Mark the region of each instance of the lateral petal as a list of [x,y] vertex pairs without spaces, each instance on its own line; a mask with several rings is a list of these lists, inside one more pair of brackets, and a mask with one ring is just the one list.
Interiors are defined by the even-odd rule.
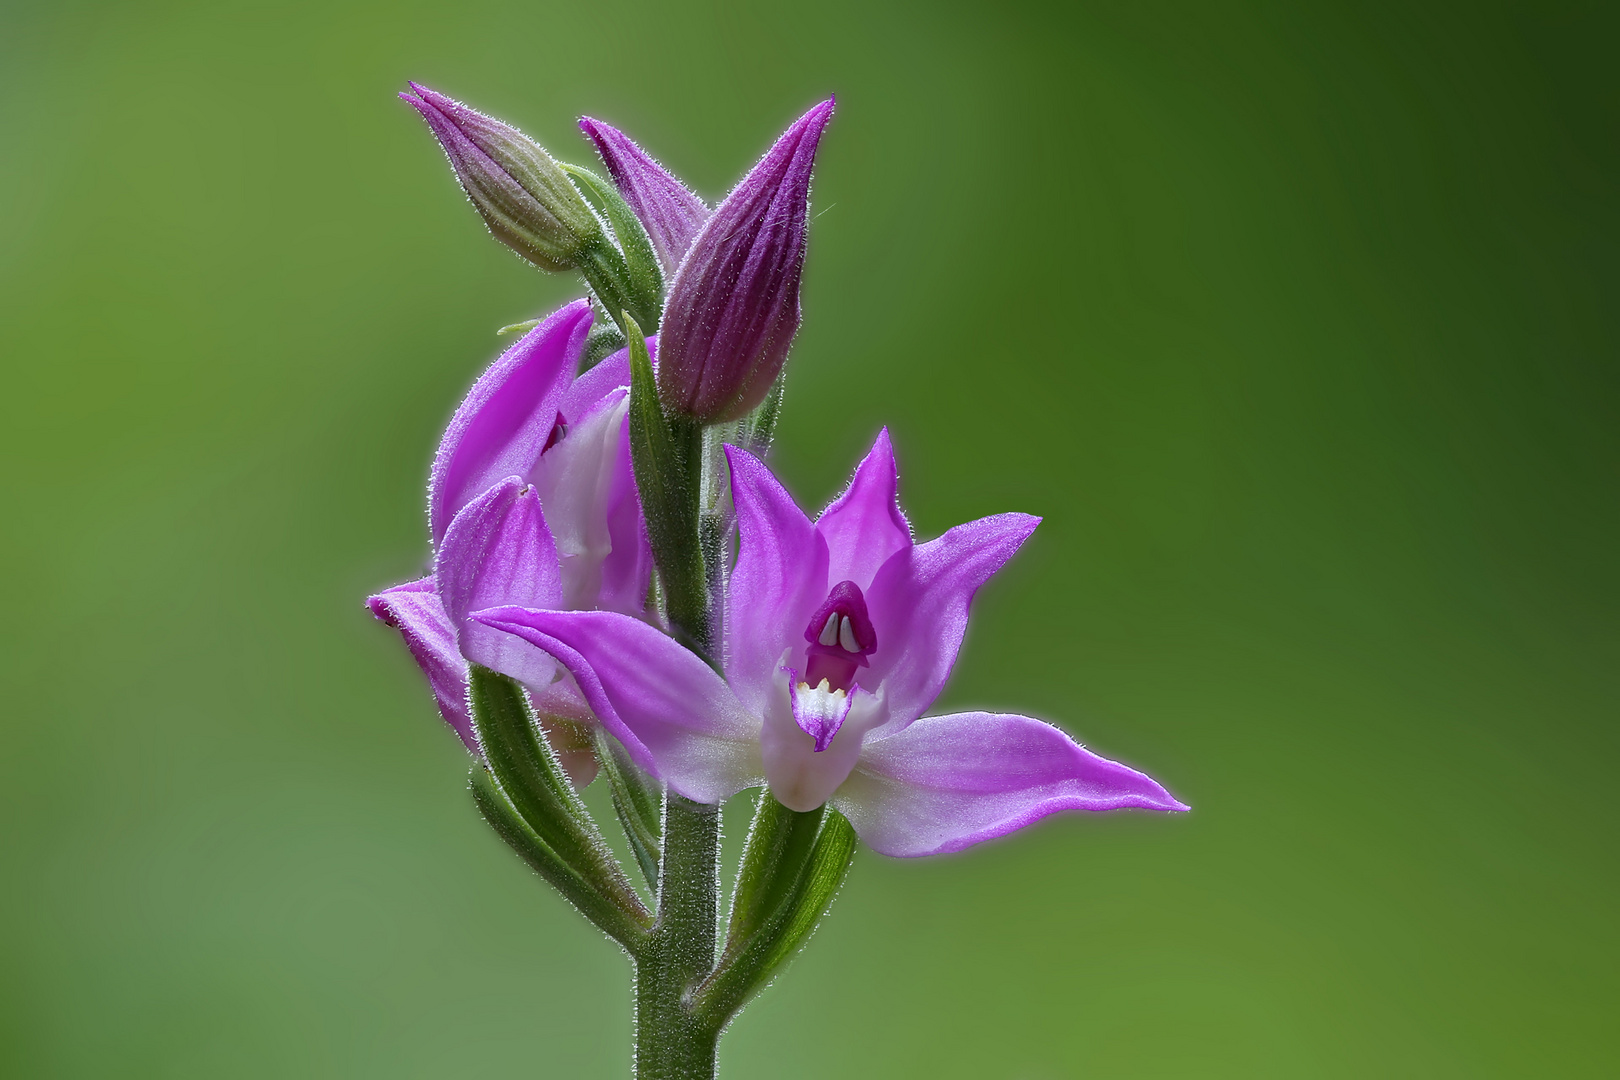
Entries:
[[[556,407],[570,425],[596,409],[596,405],[617,388],[630,386],[629,350],[627,346],[611,354],[573,380],[559,395]],[[650,357],[655,366],[657,362],[657,334],[646,339]]]
[[861,676],[864,684],[884,687],[891,717],[875,736],[901,729],[928,708],[942,690],[957,657],[966,630],[970,603],[976,591],[1015,553],[1041,519],[1020,513],[1006,513],[959,525],[934,540],[899,551],[879,569],[865,600],[878,637],[878,649],[870,655],[870,669]]
[[[566,437],[544,452],[533,471],[534,486],[556,546],[562,574],[561,602],[550,606],[567,609],[597,608],[602,586],[603,562],[613,549],[609,529],[608,504],[617,478],[620,450],[624,448],[628,393],[623,388],[614,390],[587,415],[572,423]],[[501,601],[480,606],[498,606]]]
[[1180,812],[1189,809],[1147,775],[1089,752],[1053,726],[1026,716],[973,712],[920,719],[895,736],[865,743],[854,772],[831,800],[848,817],[861,839],[879,853],[901,858],[955,851],[1012,832],[1060,810],[1100,811],[1133,808]]
[[634,477],[626,413],[621,417],[605,508],[610,549],[601,565],[601,585],[597,604],[599,608],[640,617],[645,612],[654,563],[647,530]]
[[540,455],[555,424],[559,397],[573,375],[592,321],[588,301],[577,300],[556,311],[511,347],[479,378],[452,418],[435,456],[429,487],[429,518],[433,542],[437,547],[459,509],[506,476],[526,476]]
[[763,782],[758,748],[760,721],[748,713],[720,677],[699,658],[651,626],[632,617],[610,612],[557,612],[515,607],[503,607],[476,613],[472,617],[490,627],[507,632],[554,656],[573,676],[596,716],[623,744],[638,764],[664,779],[678,793],[697,802],[718,803],[745,787]]
[[[454,629],[438,596],[433,578],[429,577],[395,587],[368,598],[367,605],[377,619],[399,630],[411,653],[426,674],[443,718],[473,755],[483,757],[467,707],[467,665],[456,647]],[[528,693],[563,767],[575,787],[584,788],[595,776],[599,766],[590,748],[575,746],[576,736],[565,728],[595,722],[571,678],[564,677],[539,692]]]
[[645,228],[658,256],[666,280],[673,276],[693,239],[711,212],[704,202],[622,132],[607,123],[583,116],[578,124],[595,145],[610,175],[622,196]]
[[468,618],[473,611],[505,605],[557,607],[562,599],[561,576],[556,547],[534,490],[513,476],[496,484],[463,508],[451,523],[435,559],[435,574],[446,613],[457,635],[460,652],[466,658],[513,677],[538,690],[549,686],[558,673],[553,659],[509,636]]
[[803,623],[824,597],[827,587],[828,547],[783,486],[763,463],[746,451],[727,445],[725,451],[730,468],[733,498],[739,525],[738,559],[729,580],[725,630],[725,667],[730,683],[744,705],[754,714],[763,716],[784,650],[802,645]]
[[467,666],[457,647],[455,631],[437,592],[432,576],[388,589],[367,599],[367,605],[376,618],[400,632],[410,653],[426,676],[443,718],[473,754],[482,757],[467,707]]

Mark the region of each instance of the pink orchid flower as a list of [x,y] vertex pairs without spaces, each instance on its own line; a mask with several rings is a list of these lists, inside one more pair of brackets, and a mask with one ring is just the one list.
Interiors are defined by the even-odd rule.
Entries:
[[688,799],[715,804],[745,788],[765,784],[786,807],[803,811],[831,802],[872,849],[897,857],[951,852],[1014,831],[1059,810],[1187,809],[1147,775],[1087,751],[1056,727],[1026,716],[981,712],[923,716],[942,690],[963,643],[971,597],[1029,537],[1039,519],[1009,512],[961,525],[918,545],[897,502],[897,470],[886,430],[858,468],[847,490],[812,523],[762,462],[742,450],[727,448],[740,533],[739,557],[729,580],[724,632],[724,676],[644,620],[612,611],[563,611],[515,603],[472,612],[472,619],[556,659],[570,672],[592,710],[641,765]]
[[[368,598],[375,616],[400,630],[410,651],[428,678],[443,717],[473,753],[480,753],[467,705],[467,665],[469,660],[520,678],[540,716],[586,723],[595,719],[575,684],[554,661],[467,617],[473,610],[506,603],[535,608],[603,609],[643,617],[652,564],[634,483],[626,431],[628,353],[622,350],[575,378],[592,317],[586,300],[564,305],[512,346],[481,376],[453,416],[434,458],[427,511],[435,556],[432,574]],[[564,765],[578,784],[594,776],[595,762],[589,750],[558,745]]]

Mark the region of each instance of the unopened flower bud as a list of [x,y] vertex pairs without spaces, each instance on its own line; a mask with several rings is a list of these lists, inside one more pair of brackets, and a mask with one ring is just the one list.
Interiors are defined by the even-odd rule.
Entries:
[[461,184],[493,235],[526,259],[544,270],[557,271],[573,268],[582,249],[600,244],[602,237],[601,225],[573,184],[543,148],[515,128],[477,112],[450,98],[411,82],[412,92],[399,95],[422,114],[445,152]]
[[594,143],[614,183],[645,228],[667,275],[674,275],[699,230],[710,214],[709,208],[683,184],[621,131],[601,121],[583,116],[579,122],[581,129]]
[[799,291],[805,247],[809,187],[816,149],[834,106],[829,98],[795,122],[721,204],[698,233],[673,280],[660,335],[659,394],[668,412],[711,424],[741,417],[763,401],[785,361],[800,320]]

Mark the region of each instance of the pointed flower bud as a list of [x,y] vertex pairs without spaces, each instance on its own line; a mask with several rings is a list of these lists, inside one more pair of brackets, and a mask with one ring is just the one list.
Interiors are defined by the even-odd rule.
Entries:
[[543,148],[515,128],[477,112],[451,98],[411,82],[412,91],[399,96],[419,111],[444,149],[461,184],[493,235],[526,259],[545,270],[558,271],[573,268],[582,249],[598,247],[602,240],[601,225],[573,184]]
[[622,132],[607,124],[589,117],[581,117],[579,127],[593,142],[616,187],[646,229],[667,277],[674,274],[699,230],[711,213],[707,205]]
[[783,365],[800,320],[799,290],[805,246],[809,188],[816,149],[834,106],[832,99],[820,103],[793,124],[708,219],[694,239],[672,283],[660,337],[659,391],[667,412],[709,424],[740,418],[764,400]]

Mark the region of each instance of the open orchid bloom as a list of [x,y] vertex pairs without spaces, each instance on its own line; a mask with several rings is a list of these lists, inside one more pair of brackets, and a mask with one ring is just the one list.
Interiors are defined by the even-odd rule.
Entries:
[[[576,378],[575,374],[592,318],[587,302],[578,300],[556,311],[509,349],[480,377],[452,419],[434,458],[427,509],[435,556],[433,574],[368,598],[374,615],[398,629],[428,678],[445,719],[475,754],[479,752],[466,704],[468,660],[520,678],[542,720],[591,721],[591,711],[571,678],[554,661],[467,617],[475,609],[511,603],[533,608],[603,609],[643,617],[652,565],[632,472],[626,432],[628,353],[622,350]],[[568,739],[553,731],[555,745],[576,783],[589,778],[595,763],[587,749],[570,750]]]
[[957,526],[933,541],[916,545],[897,503],[897,473],[886,430],[856,471],[848,489],[812,523],[762,462],[742,450],[726,448],[740,532],[739,558],[729,581],[723,678],[692,652],[641,619],[609,611],[559,611],[545,606],[510,604],[474,611],[472,618],[558,660],[571,672],[590,707],[639,763],[687,798],[712,804],[762,782],[785,807],[805,812],[830,801],[870,847],[889,856],[917,856],[952,851],[1011,832],[1058,810],[1187,809],[1150,777],[1080,747],[1055,727],[1025,716],[975,712],[923,718],[948,678],[963,640],[971,597],[1029,537],[1039,519],[1006,513]]

